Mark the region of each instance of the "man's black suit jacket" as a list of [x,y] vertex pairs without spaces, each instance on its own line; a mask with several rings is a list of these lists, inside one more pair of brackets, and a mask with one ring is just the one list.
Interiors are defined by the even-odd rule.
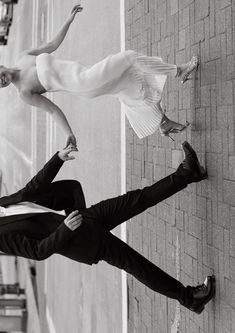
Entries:
[[33,202],[55,210],[65,210],[67,215],[74,210],[79,210],[84,216],[83,222],[79,228],[72,232],[63,222],[66,216],[52,213],[43,213],[25,214],[0,217],[0,251],[9,254],[37,260],[42,260],[47,258],[53,254],[58,253],[77,261],[89,264],[95,263],[100,240],[100,232],[93,219],[89,218],[89,214],[85,214],[86,208],[85,200],[82,188],[79,182],[72,180],[65,180],[52,182],[63,164],[57,152],[38,173],[31,180],[26,186],[14,194],[0,198],[0,206],[6,207],[9,205],[27,201]]

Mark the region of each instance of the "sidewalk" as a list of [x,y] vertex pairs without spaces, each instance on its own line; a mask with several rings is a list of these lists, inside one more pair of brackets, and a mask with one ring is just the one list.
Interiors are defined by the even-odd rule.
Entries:
[[188,140],[196,150],[202,162],[207,164],[209,176],[208,180],[196,185],[191,185],[185,190],[138,217],[128,227],[128,243],[170,274],[178,278],[185,284],[195,284],[203,282],[205,275],[215,273],[217,282],[217,292],[215,301],[210,303],[200,316],[193,314],[162,296],[155,294],[132,278],[128,276],[129,298],[129,332],[150,333],[154,332],[165,333],[206,333],[213,332],[230,333],[235,332],[235,229],[234,225],[235,209],[235,159],[234,136],[234,101],[235,95],[234,46],[235,3],[230,0],[167,0],[144,0],[138,1],[126,0],[126,49],[134,49],[149,55],[160,55],[166,62],[179,64],[189,60],[193,54],[200,54],[201,65],[194,79],[182,85],[176,79],[168,78],[163,101],[170,118],[183,123],[188,120],[192,126],[184,133],[174,136],[175,142],[167,138],[162,138],[157,134],[140,141],[131,129],[127,127],[127,190],[146,185],[171,173],[182,159],[181,144],[184,140]]

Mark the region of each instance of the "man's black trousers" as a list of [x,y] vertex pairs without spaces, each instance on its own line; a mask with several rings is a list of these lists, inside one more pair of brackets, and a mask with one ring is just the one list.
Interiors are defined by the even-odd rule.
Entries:
[[86,209],[85,216],[93,219],[95,224],[100,226],[103,230],[102,234],[102,238],[97,257],[96,262],[103,260],[112,265],[124,270],[153,290],[171,298],[177,299],[180,303],[185,304],[187,295],[186,288],[178,281],[163,271],[110,232],[113,228],[139,214],[148,208],[155,205],[165,199],[169,197],[187,186],[186,178],[177,171],[152,185],[141,190],[136,190],[128,192],[121,196],[103,201]]

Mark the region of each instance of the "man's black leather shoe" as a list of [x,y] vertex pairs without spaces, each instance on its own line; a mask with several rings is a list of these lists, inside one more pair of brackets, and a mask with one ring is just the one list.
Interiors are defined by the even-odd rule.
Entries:
[[198,182],[208,177],[207,172],[200,164],[197,156],[195,151],[187,141],[185,141],[182,145],[185,154],[185,158],[183,162],[182,163],[182,167],[185,171],[187,175],[188,179],[188,184],[194,182]]
[[215,293],[215,276],[213,275],[211,276],[207,276],[207,277],[203,284],[196,287],[186,287],[189,288],[190,296],[191,301],[187,307],[192,311],[197,312],[195,313],[199,314],[203,311],[206,304],[214,297]]

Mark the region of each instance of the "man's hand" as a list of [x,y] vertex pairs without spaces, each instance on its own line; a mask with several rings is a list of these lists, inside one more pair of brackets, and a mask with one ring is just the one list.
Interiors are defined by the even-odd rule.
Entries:
[[72,10],[68,20],[72,23],[77,13],[81,12],[83,9],[80,4],[76,5],[75,5]]
[[74,151],[74,152],[79,150],[78,149],[72,145],[69,145],[69,146],[60,151],[59,150],[58,156],[61,160],[66,161],[75,159],[75,157],[74,156],[70,156],[69,154]]
[[78,210],[76,210],[69,214],[67,218],[64,221],[65,225],[71,230],[73,231],[75,230],[81,225],[83,218],[81,214],[80,215]]

